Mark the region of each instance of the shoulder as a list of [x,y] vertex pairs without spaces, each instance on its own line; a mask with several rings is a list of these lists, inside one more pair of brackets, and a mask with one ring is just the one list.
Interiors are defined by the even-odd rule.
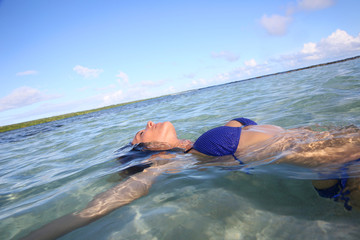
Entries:
[[228,122],[224,125],[226,126],[233,127],[240,127],[244,125],[239,122],[235,120],[232,120]]

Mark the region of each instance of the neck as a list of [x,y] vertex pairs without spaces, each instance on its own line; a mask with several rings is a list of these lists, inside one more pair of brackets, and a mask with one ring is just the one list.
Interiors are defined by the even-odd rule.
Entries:
[[180,148],[185,149],[185,151],[191,148],[193,144],[190,140],[187,140],[179,139],[177,144],[176,147]]

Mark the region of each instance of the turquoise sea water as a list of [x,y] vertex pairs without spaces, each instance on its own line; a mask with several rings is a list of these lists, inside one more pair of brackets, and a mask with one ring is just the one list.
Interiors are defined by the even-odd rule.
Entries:
[[[66,214],[80,210],[97,194],[105,191],[120,182],[123,178],[120,173],[127,167],[116,159],[124,150],[117,152],[121,147],[129,143],[136,132],[144,127],[147,121],[172,121],[180,138],[195,140],[202,133],[211,128],[221,125],[235,117],[245,116],[263,124],[272,124],[287,128],[310,127],[318,129],[339,128],[352,125],[360,127],[360,59],[315,68],[212,87],[141,102],[90,114],[0,134],[0,239],[17,239],[53,220]],[[160,176],[150,190],[149,194],[84,227],[65,235],[60,239],[360,239],[360,211],[345,211],[341,204],[319,197],[313,189],[310,179],[303,169],[293,168],[288,175],[277,174],[276,169],[256,168],[249,174],[239,169],[197,164],[184,167],[183,171],[167,173]],[[198,160],[195,155],[178,153],[175,160]]]

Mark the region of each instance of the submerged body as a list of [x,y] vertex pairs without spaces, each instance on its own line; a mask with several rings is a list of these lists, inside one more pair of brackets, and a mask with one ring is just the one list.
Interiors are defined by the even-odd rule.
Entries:
[[[318,168],[331,166],[333,169],[333,173],[327,173],[327,177],[322,176],[320,180],[314,180],[313,184],[320,196],[330,198],[344,202],[344,207],[348,210],[353,209],[348,203],[360,209],[360,185],[358,180],[354,179],[347,181],[348,178],[352,178],[351,169],[352,163],[360,162],[360,130],[355,127],[344,130],[347,131],[346,137],[338,132],[332,132],[324,131],[320,132],[314,131],[304,128],[286,130],[278,126],[270,125],[257,125],[257,123],[247,118],[237,118],[230,121],[223,126],[212,129],[206,132],[197,139],[194,143],[190,143],[189,140],[181,140],[177,139],[175,129],[170,122],[162,123],[158,125],[149,121],[145,129],[141,131],[144,134],[151,132],[153,136],[161,136],[161,138],[151,138],[153,142],[149,145],[149,149],[154,146],[158,150],[162,148],[158,146],[170,149],[175,147],[184,148],[186,153],[191,153],[218,157],[227,156],[231,156],[241,164],[251,164],[254,162],[262,161],[260,164],[279,164],[283,163],[296,165],[305,167]],[[134,144],[147,141],[136,135],[132,142]],[[171,139],[172,141],[157,145],[153,143],[159,140],[159,143],[165,139]],[[171,138],[164,138],[166,131]],[[225,159],[220,159],[218,163],[219,165]],[[234,166],[239,163],[233,162]]]
[[[178,139],[176,133],[174,126],[169,122],[158,123],[148,122],[145,128],[137,133],[131,143],[134,144],[145,143],[148,150],[166,150],[174,148],[182,148],[186,152],[214,156],[220,156],[233,155],[245,163],[262,159],[275,160],[271,157],[276,156],[276,163],[289,163],[309,167],[316,167],[324,165],[336,164],[340,164],[355,160],[360,158],[360,130],[356,127],[352,126],[344,129],[329,131],[316,131],[306,128],[286,129],[273,125],[257,125],[252,121],[248,124],[249,119],[243,118],[238,118],[228,122],[222,127],[212,129],[202,135],[194,143],[189,140]],[[229,134],[229,132],[221,130],[212,134],[212,131],[225,126],[236,129],[240,129],[237,136],[223,137],[215,136],[222,134]],[[211,149],[205,152],[204,147],[194,147],[200,139],[203,145],[216,145],[209,148],[217,147],[221,150],[217,150],[213,154]],[[222,138],[219,140],[205,139],[205,141],[201,138]],[[240,122],[245,120],[245,124]],[[225,137],[230,140],[224,140]],[[228,146],[229,144],[237,146]]]

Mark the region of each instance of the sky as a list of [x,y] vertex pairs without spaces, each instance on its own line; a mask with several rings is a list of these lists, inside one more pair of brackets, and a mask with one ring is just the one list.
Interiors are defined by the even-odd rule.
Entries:
[[0,0],[0,126],[68,113],[185,91],[313,65],[360,55],[360,0],[282,0],[254,1],[224,0],[220,1],[206,0],[159,1],[155,0],[90,0],[86,1],[76,0],[51,1],[47,0]]

